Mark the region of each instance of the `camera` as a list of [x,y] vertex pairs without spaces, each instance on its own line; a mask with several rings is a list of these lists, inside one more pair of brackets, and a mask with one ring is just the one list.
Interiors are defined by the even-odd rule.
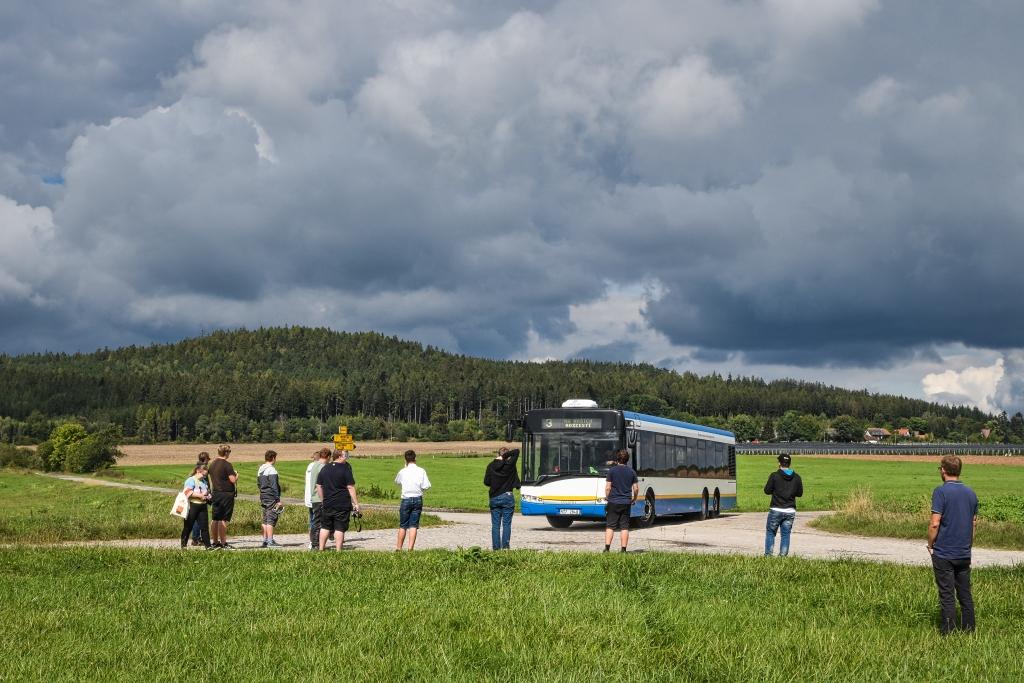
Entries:
[[354,510],[350,513],[352,518],[360,519],[363,517],[363,513],[360,511]]

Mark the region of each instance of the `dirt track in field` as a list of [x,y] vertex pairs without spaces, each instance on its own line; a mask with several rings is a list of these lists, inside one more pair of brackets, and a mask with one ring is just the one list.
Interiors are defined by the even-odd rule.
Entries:
[[[510,445],[500,441],[455,441],[451,442],[357,442],[354,457],[376,457],[399,456],[410,448],[420,454],[454,453],[460,454],[495,453],[499,447]],[[119,460],[119,465],[130,466],[139,465],[194,464],[198,452],[205,451],[214,457],[219,444],[161,444],[157,445],[125,445],[120,448],[128,456]],[[319,448],[332,446],[330,442],[316,443],[289,443],[231,444],[231,460],[235,462],[263,462],[266,450],[275,450],[279,460],[309,460]]]

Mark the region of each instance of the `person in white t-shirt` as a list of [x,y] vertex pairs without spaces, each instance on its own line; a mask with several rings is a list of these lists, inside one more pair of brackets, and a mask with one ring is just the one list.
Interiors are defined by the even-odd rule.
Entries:
[[308,548],[313,551],[319,548],[319,537],[321,526],[321,514],[322,502],[317,491],[316,483],[319,474],[330,458],[331,452],[329,448],[322,448],[314,454],[312,462],[307,466],[305,474],[304,501],[309,513],[309,537]]
[[395,551],[401,551],[407,536],[409,540],[409,551],[414,549],[418,529],[423,506],[423,492],[431,487],[427,472],[415,464],[416,455],[413,450],[408,450],[403,454],[407,465],[399,471],[395,478],[395,483],[401,486],[400,524]]

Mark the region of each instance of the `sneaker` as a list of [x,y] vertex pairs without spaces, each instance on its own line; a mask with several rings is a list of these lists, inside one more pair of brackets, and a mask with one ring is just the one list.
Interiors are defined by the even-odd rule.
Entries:
[[200,543],[199,539],[193,538],[191,541],[191,545],[194,546],[198,546],[201,544]]
[[216,546],[211,544],[212,545],[209,545],[205,546],[205,550],[209,551],[214,550],[218,550],[220,546]]
[[307,542],[306,546],[308,550],[313,550],[314,548],[313,543],[311,542]]
[[278,548],[282,547],[282,545],[278,543],[273,539],[271,539],[265,543],[266,548],[267,547],[271,547]]

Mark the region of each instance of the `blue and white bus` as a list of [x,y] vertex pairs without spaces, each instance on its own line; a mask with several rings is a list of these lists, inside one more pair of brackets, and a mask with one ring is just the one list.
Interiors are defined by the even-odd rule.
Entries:
[[624,448],[631,453],[630,463],[638,475],[639,496],[630,513],[643,526],[651,525],[657,516],[697,512],[704,519],[716,516],[723,510],[736,507],[735,436],[729,431],[623,410],[601,409],[592,401],[572,400],[560,408],[528,411],[523,421],[521,510],[523,515],[544,515],[553,527],[568,528],[574,520],[603,520],[605,516],[605,477],[616,450]]

